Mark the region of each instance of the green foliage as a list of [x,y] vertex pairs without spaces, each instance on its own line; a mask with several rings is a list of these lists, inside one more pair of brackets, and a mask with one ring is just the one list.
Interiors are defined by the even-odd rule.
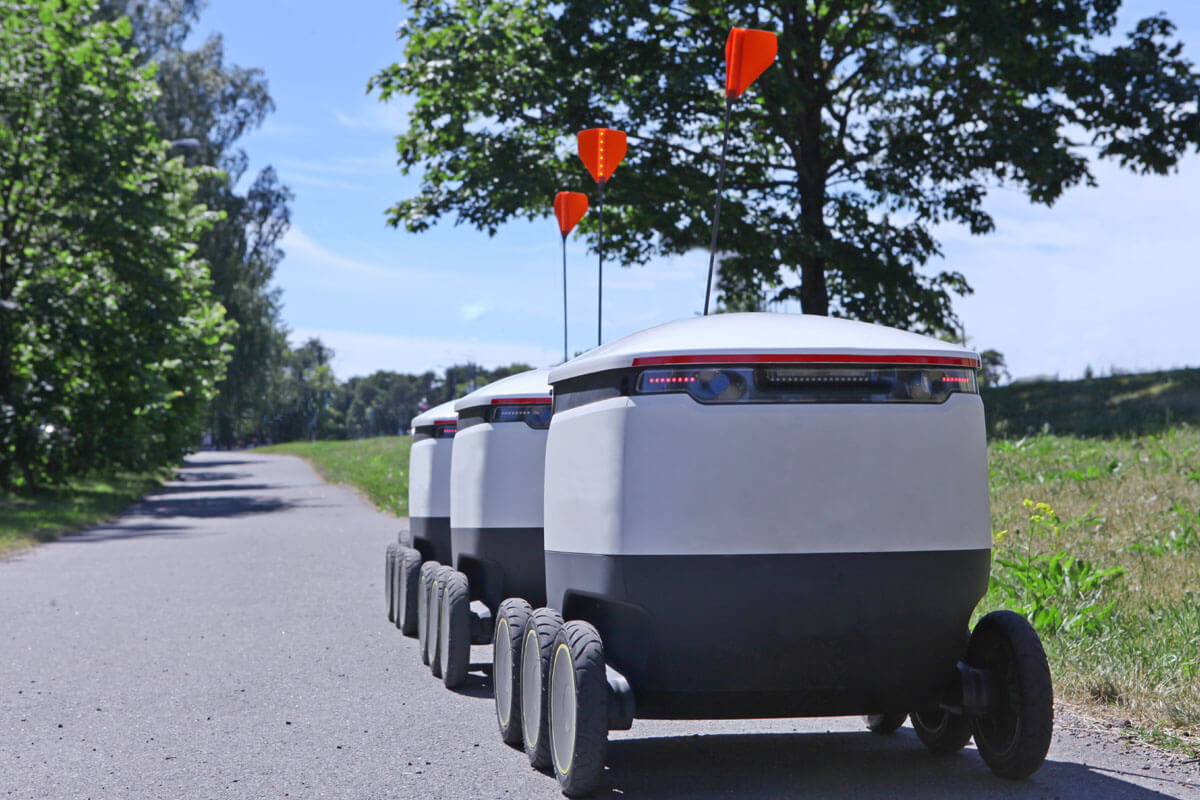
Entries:
[[221,36],[213,33],[194,51],[182,46],[200,12],[198,0],[104,0],[99,14],[107,19],[126,15],[132,20],[125,46],[137,63],[153,64],[160,94],[150,113],[163,139],[196,139],[200,147],[180,149],[187,164],[216,167],[200,185],[199,199],[222,215],[198,240],[198,255],[208,263],[215,294],[236,326],[229,339],[230,359],[209,410],[209,426],[217,441],[227,446],[264,429],[277,414],[270,401],[285,368],[287,356],[286,333],[280,319],[280,293],[270,285],[282,253],[277,246],[289,224],[290,191],[280,183],[272,167],[264,168],[241,195],[235,189],[247,168],[247,155],[235,146],[238,139],[260,124],[274,108],[262,71],[226,64]]
[[[927,332],[952,329],[951,294],[971,291],[961,273],[927,268],[942,251],[934,235],[937,225],[954,222],[979,235],[994,229],[983,199],[996,184],[1019,188],[1036,203],[1051,204],[1070,186],[1093,183],[1090,158],[1108,158],[1136,171],[1166,173],[1200,138],[1200,120],[1193,107],[1200,79],[1173,39],[1173,25],[1162,16],[1141,20],[1122,38],[1115,29],[1119,0],[999,0],[987,3],[911,0],[883,3],[803,2],[678,4],[640,0],[521,0],[415,0],[400,30],[404,59],[380,71],[368,84],[383,99],[414,97],[408,128],[396,138],[400,167],[421,173],[420,190],[391,208],[391,223],[421,232],[445,215],[492,233],[508,219],[546,217],[557,190],[593,188],[574,152],[574,132],[604,124],[630,133],[629,156],[606,191],[607,248],[627,264],[708,246],[723,111],[723,42],[731,25],[765,28],[779,34],[779,57],[732,113],[720,285],[726,307],[757,307],[761,299],[799,298],[805,313],[833,313]],[[578,229],[596,244],[597,218],[589,214]]]
[[197,257],[196,240],[215,217],[195,200],[204,173],[172,158],[149,118],[158,88],[121,48],[131,29],[127,21],[92,22],[93,7],[82,0],[0,0],[0,261],[0,486],[34,485],[100,469],[147,470],[177,459],[197,438],[203,413],[229,356],[220,344],[230,332],[222,306],[211,296],[208,266]]
[[330,482],[353,486],[363,492],[375,506],[399,516],[407,516],[408,476],[409,453],[412,441],[410,436],[391,436],[355,440],[351,442],[295,442],[263,448],[261,452],[290,454],[302,457],[309,461],[323,478]]

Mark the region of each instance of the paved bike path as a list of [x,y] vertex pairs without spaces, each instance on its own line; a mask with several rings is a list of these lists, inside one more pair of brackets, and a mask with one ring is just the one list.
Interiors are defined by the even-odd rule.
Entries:
[[[524,756],[499,741],[487,677],[474,672],[463,691],[448,692],[420,664],[414,643],[385,621],[382,586],[384,549],[405,523],[375,510],[351,489],[324,484],[301,459],[250,453],[197,453],[174,481],[113,522],[0,561],[0,798],[561,798],[554,779],[531,770]],[[866,733],[857,719],[708,722],[635,722],[632,732],[614,733],[602,797],[1009,798],[1200,798],[1200,765],[1171,765],[1149,751],[1128,748],[1069,715],[1062,715],[1047,765],[1029,781],[1016,783],[994,778],[971,748],[952,758],[933,758],[907,727],[888,738]],[[476,647],[472,660],[485,661],[490,650]]]

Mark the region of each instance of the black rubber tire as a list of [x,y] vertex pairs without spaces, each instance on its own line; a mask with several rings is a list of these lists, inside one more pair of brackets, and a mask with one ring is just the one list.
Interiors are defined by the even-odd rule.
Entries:
[[441,655],[441,608],[447,579],[454,571],[450,566],[441,565],[433,573],[433,580],[430,592],[430,599],[428,611],[428,637],[429,665],[431,673],[435,678],[441,678],[443,673]]
[[464,682],[469,669],[471,641],[471,617],[468,579],[462,572],[452,571],[447,575],[442,595],[439,629],[440,651],[439,663],[441,667],[443,683],[448,688],[456,688]]
[[902,726],[908,715],[902,712],[895,712],[891,713],[866,715],[862,717],[869,731],[881,735],[889,735],[893,733]]
[[418,631],[418,600],[419,574],[421,567],[421,557],[419,551],[410,547],[400,547],[397,552],[396,587],[396,625],[405,636],[415,636]]
[[521,649],[521,722],[523,747],[533,767],[540,770],[548,770],[552,764],[546,713],[549,666],[555,638],[563,623],[561,615],[555,609],[539,608],[533,612],[528,623]]
[[917,736],[930,751],[938,755],[950,755],[961,750],[971,739],[971,726],[967,716],[960,714],[953,714],[943,709],[938,709],[931,711],[910,713],[910,719]]
[[598,632],[590,623],[576,620],[564,623],[555,639],[549,677],[548,725],[554,773],[564,794],[570,797],[589,796],[595,789],[603,772],[606,759],[608,726],[607,711],[608,690],[602,641]]
[[428,621],[429,617],[430,593],[434,580],[434,572],[441,566],[438,562],[430,560],[423,563],[419,573],[418,600],[418,643],[421,660],[424,665],[429,665],[429,649],[428,645],[429,629]]
[[493,639],[493,669],[492,674],[497,720],[503,741],[511,746],[521,747],[522,741],[521,708],[521,647],[532,613],[531,605],[522,598],[508,598],[503,601],[498,608]]
[[392,543],[387,546],[385,561],[385,595],[387,607],[388,621],[395,622],[394,585],[396,555],[398,548],[397,543]]
[[972,729],[977,749],[992,771],[999,776],[1016,780],[1027,778],[1040,768],[1050,746],[1053,728],[1053,686],[1044,650],[1036,632],[1024,617],[1010,611],[994,611],[982,618],[973,630],[968,647],[967,662],[970,666],[991,671],[996,676],[1001,694],[989,712],[972,720]]

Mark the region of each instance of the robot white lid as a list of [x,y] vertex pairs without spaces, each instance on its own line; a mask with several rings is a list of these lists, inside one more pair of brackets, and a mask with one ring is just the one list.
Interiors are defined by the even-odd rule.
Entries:
[[448,420],[457,421],[457,413],[454,407],[455,401],[452,400],[433,407],[413,418],[411,422],[411,427],[427,426],[436,424],[440,420]]
[[710,315],[677,320],[623,337],[552,369],[549,378],[551,385],[575,377],[611,370],[642,366],[710,363],[749,363],[779,361],[817,364],[922,363],[979,368],[979,355],[960,345],[876,324],[812,315],[752,312]]
[[549,369],[536,369],[510,376],[491,383],[457,400],[454,405],[455,409],[460,412],[468,408],[493,405],[498,403],[537,402],[550,402],[551,389],[547,381]]

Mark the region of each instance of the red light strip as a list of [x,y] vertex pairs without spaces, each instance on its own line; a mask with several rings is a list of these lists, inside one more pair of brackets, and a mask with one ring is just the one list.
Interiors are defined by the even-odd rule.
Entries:
[[456,425],[457,419],[441,419],[439,420],[434,420],[433,425]]
[[551,403],[551,398],[548,396],[543,397],[525,397],[503,398],[493,398],[491,402],[492,406],[501,405],[545,404]]
[[833,364],[914,364],[963,367],[979,369],[979,360],[972,358],[935,356],[898,355],[826,354],[712,354],[708,355],[681,355],[642,357],[633,359],[633,367],[696,364],[714,365],[729,364],[768,364],[791,363]]

